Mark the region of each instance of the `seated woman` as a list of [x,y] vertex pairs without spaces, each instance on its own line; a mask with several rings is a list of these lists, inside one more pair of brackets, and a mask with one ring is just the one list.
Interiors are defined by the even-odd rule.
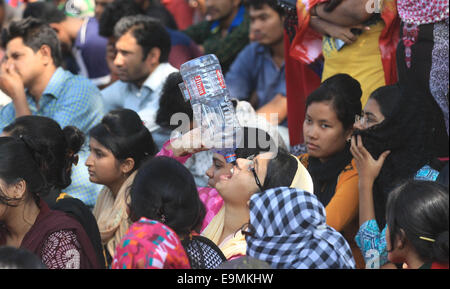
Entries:
[[355,269],[355,262],[350,247],[341,234],[326,224],[325,209],[316,196],[308,192],[293,188],[282,187],[268,190],[252,195],[249,202],[250,214],[250,223],[248,231],[244,231],[248,247],[247,252],[250,256],[269,263],[275,269]]
[[355,122],[356,133],[352,138],[351,151],[354,157],[359,176],[359,222],[360,228],[355,240],[363,253],[367,268],[379,268],[387,263],[387,255],[386,244],[384,236],[386,228],[385,212],[388,195],[396,184],[407,179],[413,179],[435,181],[439,174],[439,170],[445,165],[433,157],[430,134],[432,134],[431,117],[426,103],[419,102],[414,91],[405,90],[396,84],[377,89],[370,97],[363,111],[363,116]]
[[310,173],[314,184],[314,193],[325,208],[327,224],[342,234],[350,245],[358,268],[364,267],[364,261],[358,248],[353,240],[358,228],[358,174],[351,154],[349,141],[352,135],[355,116],[361,113],[361,89],[358,81],[345,74],[339,74],[328,79],[316,90],[308,96],[306,103],[306,114],[303,126],[303,132],[307,149],[307,153],[299,156],[300,160]]
[[[130,189],[129,214],[131,222],[136,222],[143,219],[148,220],[155,220],[164,224],[172,229],[180,239],[189,259],[190,268],[195,269],[214,269],[226,260],[219,248],[209,240],[199,235],[199,230],[205,214],[205,209],[199,197],[193,177],[189,170],[176,160],[166,157],[155,157],[141,166]],[[150,238],[145,233],[141,238]],[[115,251],[121,250],[119,245]],[[123,258],[116,255],[116,259]]]
[[37,255],[48,268],[55,269],[66,269],[73,268],[92,269],[101,267],[94,248],[88,235],[76,219],[60,211],[51,210],[41,198],[49,191],[42,169],[45,165],[45,154],[41,154],[41,149],[27,136],[21,136],[20,138],[0,137],[0,246],[10,246],[25,249]]
[[77,165],[78,161],[78,153],[85,140],[84,134],[74,126],[68,126],[62,129],[57,122],[52,119],[46,117],[29,115],[17,118],[13,123],[4,128],[2,135],[18,137],[21,135],[31,137],[45,155],[44,160],[44,164],[41,169],[46,179],[49,189],[48,195],[41,197],[51,209],[63,211],[77,219],[83,227],[90,238],[95,249],[98,258],[101,265],[105,264],[99,230],[96,220],[89,207],[85,205],[82,201],[63,192],[71,183],[72,166]]
[[229,260],[246,255],[247,245],[241,230],[249,222],[249,214],[248,201],[253,194],[277,187],[293,187],[313,192],[312,181],[308,173],[298,159],[283,149],[278,149],[278,152],[263,152],[249,156],[245,159],[239,157],[240,153],[236,149],[236,154],[238,158],[230,176],[222,175],[216,184],[216,188],[223,200],[223,205],[217,214],[202,232],[202,235],[212,240],[222,251],[227,259]]
[[132,224],[118,245],[116,254],[112,264],[112,269],[190,269],[189,260],[178,236],[171,228],[157,221],[142,217],[140,220]]
[[130,226],[127,212],[126,197],[128,191],[141,164],[147,159],[155,155],[156,147],[150,133],[136,112],[126,109],[119,109],[109,113],[103,118],[101,123],[90,130],[90,154],[85,163],[89,170],[90,181],[105,186],[100,193],[94,208],[93,212],[98,224],[108,266],[110,265],[116,246]]
[[393,263],[404,263],[408,269],[449,269],[449,189],[435,182],[410,180],[396,188],[389,196],[386,211],[387,228],[386,237],[389,261]]
[[[232,168],[235,164],[235,158],[227,158],[230,152],[234,153],[233,149],[232,151],[226,149],[222,150],[212,150],[212,164],[206,172],[208,179],[208,187],[197,187],[200,198],[204,204],[206,209],[206,214],[201,227],[201,231],[204,229],[223,206],[223,200],[215,188],[217,183],[222,176],[230,177]],[[195,128],[179,138],[174,139],[167,142],[156,156],[165,156],[173,158],[184,164],[194,155],[200,152],[210,150],[210,148],[206,147],[202,141],[201,130]],[[236,153],[239,157],[244,158],[264,152],[272,150],[276,151],[277,143],[273,139],[270,134],[263,130],[255,127],[243,127],[243,134],[242,143],[238,146],[241,148]],[[251,144],[255,144],[253,148],[249,148]]]

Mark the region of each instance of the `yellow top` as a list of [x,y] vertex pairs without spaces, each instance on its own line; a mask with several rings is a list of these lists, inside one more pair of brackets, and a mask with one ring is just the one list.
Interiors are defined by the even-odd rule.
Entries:
[[371,29],[362,33],[355,42],[349,45],[346,44],[341,50],[337,50],[335,44],[334,39],[326,36],[323,39],[322,51],[325,59],[322,80],[323,81],[339,73],[344,73],[348,74],[360,82],[363,93],[361,99],[363,108],[371,93],[378,88],[386,85],[384,72],[379,44],[379,38],[385,26],[384,21],[379,21],[376,25],[370,26]]

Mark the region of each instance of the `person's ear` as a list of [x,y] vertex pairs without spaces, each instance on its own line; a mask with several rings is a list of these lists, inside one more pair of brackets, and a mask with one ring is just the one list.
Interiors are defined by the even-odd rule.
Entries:
[[135,162],[133,158],[127,158],[121,163],[120,168],[122,173],[124,174],[128,174],[132,171],[135,166]]
[[43,63],[45,65],[47,65],[52,62],[52,53],[51,48],[47,45],[43,44],[39,50],[39,51],[42,57]]
[[160,60],[161,52],[160,48],[156,47],[153,47],[148,53],[146,58],[145,61],[150,67],[156,66],[160,64]]
[[352,127],[346,130],[344,134],[345,139],[346,141],[350,141],[353,133],[354,132],[354,128],[352,125]]
[[406,244],[406,235],[403,229],[400,229],[400,231],[395,241],[395,248],[400,250],[405,248]]
[[14,200],[15,199],[23,199],[25,195],[27,189],[27,185],[25,181],[25,180],[22,179],[13,185],[12,189],[14,190],[12,192]]

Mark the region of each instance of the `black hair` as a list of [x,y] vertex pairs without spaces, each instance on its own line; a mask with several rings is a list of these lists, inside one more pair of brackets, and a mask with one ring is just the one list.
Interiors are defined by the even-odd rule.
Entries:
[[53,60],[53,64],[57,67],[61,65],[62,61],[62,56],[59,39],[55,31],[51,27],[40,20],[30,17],[17,21],[12,21],[8,29],[3,29],[2,34],[2,44],[5,48],[8,42],[18,37],[22,38],[24,45],[28,46],[36,53],[43,45],[47,45],[51,51],[51,56]]
[[244,0],[244,5],[247,9],[247,11],[250,7],[255,9],[258,10],[262,9],[263,5],[267,5],[272,9],[279,14],[280,18],[285,15],[285,10],[279,5],[277,0]]
[[[40,197],[45,195],[48,191],[48,186],[45,178],[40,169],[45,166],[45,158],[46,152],[42,153],[31,138],[27,136],[20,136],[20,138],[6,137],[0,137],[0,178],[9,186],[17,183],[22,180],[24,180],[26,184],[26,194],[22,200],[28,201],[30,198],[35,202],[37,206],[40,206]],[[10,206],[16,206],[12,203],[21,199],[11,198],[7,196],[0,190],[0,203]]]
[[48,269],[42,262],[40,258],[31,252],[25,249],[21,248],[17,248],[9,246],[0,246],[0,269]]
[[99,20],[99,34],[104,37],[108,38],[114,36],[114,27],[116,24],[122,17],[136,15],[145,13],[142,10],[134,1],[130,0],[116,0],[111,3],[107,4],[102,15]]
[[400,105],[401,98],[398,96],[401,92],[400,88],[397,84],[393,85],[383,86],[377,89],[370,95],[369,99],[374,99],[377,103],[379,105],[380,111],[384,117],[389,119],[393,117],[397,107]]
[[379,174],[374,183],[374,202],[376,219],[380,228],[385,226],[385,211],[388,193],[397,185],[405,180],[414,178],[418,170],[433,160],[431,145],[431,117],[429,111],[429,106],[423,102],[416,92],[404,87],[400,85],[392,85],[377,90],[373,93],[378,103],[383,114],[386,113],[384,121],[365,130],[355,130],[354,135],[361,135],[362,140],[365,147],[371,154],[374,159],[378,159],[381,154],[387,150],[392,151],[387,157]]
[[57,8],[56,5],[50,2],[31,2],[33,3],[28,3],[23,13],[23,18],[33,17],[42,21],[47,24],[52,23],[59,23],[63,22],[66,18],[65,12]]
[[59,192],[68,187],[71,183],[71,167],[76,161],[76,155],[80,150],[85,141],[84,133],[74,126],[68,126],[62,129],[58,123],[52,119],[41,116],[30,116],[18,117],[14,122],[3,129],[7,133],[11,136],[18,137],[22,135],[27,136],[33,139],[36,145],[47,148],[43,151],[47,152],[44,165],[41,169],[47,181],[51,191],[55,191]]
[[152,48],[158,47],[161,52],[159,60],[160,63],[168,62],[168,59],[171,47],[171,41],[170,36],[165,27],[158,20],[145,15],[136,15],[132,16],[128,16],[121,18],[114,28],[114,35],[117,40],[123,35],[130,32],[136,40],[138,44],[143,49],[143,61],[147,58],[148,54]]
[[287,151],[279,147],[277,154],[274,158],[270,160],[267,167],[267,171],[263,186],[263,189],[266,190],[273,188],[282,187],[290,187],[298,169],[298,163],[294,156]]
[[146,15],[159,20],[164,26],[169,28],[173,30],[178,30],[178,26],[172,14],[162,5],[156,5],[158,6],[149,7],[146,12]]
[[154,220],[160,221],[171,228],[182,238],[188,235],[194,230],[199,230],[205,214],[205,208],[199,198],[194,178],[187,168],[177,161],[171,158],[165,157],[156,157],[144,163],[139,170],[130,189],[130,219],[134,222],[143,217]]
[[173,130],[177,128],[180,124],[170,124],[171,118],[175,113],[183,113],[188,116],[190,121],[193,122],[193,111],[191,106],[190,101],[186,101],[178,85],[179,83],[183,82],[180,72],[174,72],[169,75],[166,80],[162,89],[160,98],[159,107],[156,118],[156,122],[159,126]]
[[104,116],[100,124],[99,124],[90,130],[89,135],[110,151],[118,161],[123,161],[128,158],[132,158],[135,163],[134,167],[131,173],[138,169],[143,162],[157,153],[157,148],[149,131],[145,126],[139,116],[135,111],[128,109],[118,109],[110,112]]
[[401,238],[404,231],[404,236],[414,248],[421,260],[427,263],[435,262],[448,264],[449,260],[449,189],[435,182],[425,181],[409,180],[398,187],[389,194],[387,205],[386,217],[390,235],[390,241],[393,247],[397,238]]
[[253,155],[254,156],[266,152],[277,152],[278,147],[273,139],[269,133],[261,129],[253,127],[243,127],[241,131],[242,133],[240,141],[235,151],[237,158],[247,158]]
[[307,109],[311,103],[322,102],[330,101],[340,122],[343,124],[344,130],[352,129],[355,121],[355,116],[361,114],[362,107],[361,100],[362,92],[360,83],[348,74],[336,74],[326,80],[314,91],[307,97],[306,104]]

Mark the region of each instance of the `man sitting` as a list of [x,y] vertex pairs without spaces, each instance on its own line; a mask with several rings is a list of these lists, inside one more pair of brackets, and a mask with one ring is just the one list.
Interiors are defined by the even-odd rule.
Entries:
[[[61,127],[76,126],[85,134],[100,121],[103,115],[103,105],[100,92],[96,86],[83,76],[74,75],[60,67],[62,60],[59,40],[54,30],[48,25],[34,18],[26,18],[26,19],[11,23],[1,42],[6,46],[5,61],[1,64],[0,89],[11,98],[12,102],[4,106],[0,111],[0,132],[17,117],[28,115],[39,115],[51,118],[58,122]],[[72,183],[64,192],[78,198],[90,206],[94,206],[100,187],[89,182],[89,177],[87,169],[83,164],[87,156],[87,150],[79,153],[79,165],[73,168]]]

